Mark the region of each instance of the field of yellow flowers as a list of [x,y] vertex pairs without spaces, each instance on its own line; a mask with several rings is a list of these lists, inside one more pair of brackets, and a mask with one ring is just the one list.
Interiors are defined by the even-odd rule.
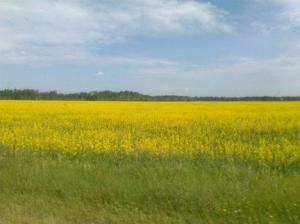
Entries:
[[290,164],[300,159],[300,103],[296,102],[227,102],[223,103],[217,102],[177,102],[171,103],[155,102],[67,102],[1,101],[0,106],[0,147],[12,150],[28,149],[33,150],[61,150],[76,154],[84,151],[107,152],[119,152],[130,153],[147,152],[161,155],[170,153],[179,154],[188,154],[203,153],[213,157],[234,156],[253,159],[268,163],[272,162]]
[[0,101],[0,223],[100,223],[250,223],[300,223],[300,102],[113,102],[61,101]]

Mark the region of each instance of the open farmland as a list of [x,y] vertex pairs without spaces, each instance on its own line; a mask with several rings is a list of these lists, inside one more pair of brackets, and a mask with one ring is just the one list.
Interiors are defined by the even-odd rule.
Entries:
[[99,102],[44,101],[0,101],[0,223],[300,223],[300,102]]

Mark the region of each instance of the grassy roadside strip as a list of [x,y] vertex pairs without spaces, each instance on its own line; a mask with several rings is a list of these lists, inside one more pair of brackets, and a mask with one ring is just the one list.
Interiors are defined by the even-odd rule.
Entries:
[[201,154],[192,156],[156,156],[148,154],[130,155],[108,153],[103,155],[90,152],[74,155],[58,152],[38,152],[26,151],[12,152],[1,149],[0,154],[0,223],[150,223],[300,223],[300,199],[299,195],[300,183],[299,164],[280,169],[262,166],[254,161],[234,159],[213,160]]

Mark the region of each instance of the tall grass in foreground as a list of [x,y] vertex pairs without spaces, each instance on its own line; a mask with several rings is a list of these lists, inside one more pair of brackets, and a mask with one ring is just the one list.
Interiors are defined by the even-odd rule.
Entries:
[[220,103],[216,102],[174,103],[110,102],[0,101],[0,223],[150,223],[300,223],[300,102],[232,102]]
[[24,151],[14,152],[1,150],[0,157],[0,223],[300,223],[300,201],[299,192],[300,186],[299,165],[290,167],[284,171],[263,166],[254,161],[245,161],[238,159],[212,159],[205,155],[181,156],[176,155],[160,156],[149,154],[130,155],[126,154],[94,153],[90,152],[80,155],[63,154],[59,152],[38,152]]

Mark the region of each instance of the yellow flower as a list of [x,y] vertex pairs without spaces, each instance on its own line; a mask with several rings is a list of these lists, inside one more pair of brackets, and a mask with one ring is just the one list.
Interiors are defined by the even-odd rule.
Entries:
[[30,149],[35,150],[60,150],[75,153],[82,151],[111,152],[118,152],[133,153],[146,151],[155,154],[191,154],[202,153],[214,158],[235,156],[244,159],[251,159],[267,164],[290,164],[300,159],[300,114],[300,102],[294,102],[161,102],[77,102],[55,101],[0,101],[0,147],[12,150]]

